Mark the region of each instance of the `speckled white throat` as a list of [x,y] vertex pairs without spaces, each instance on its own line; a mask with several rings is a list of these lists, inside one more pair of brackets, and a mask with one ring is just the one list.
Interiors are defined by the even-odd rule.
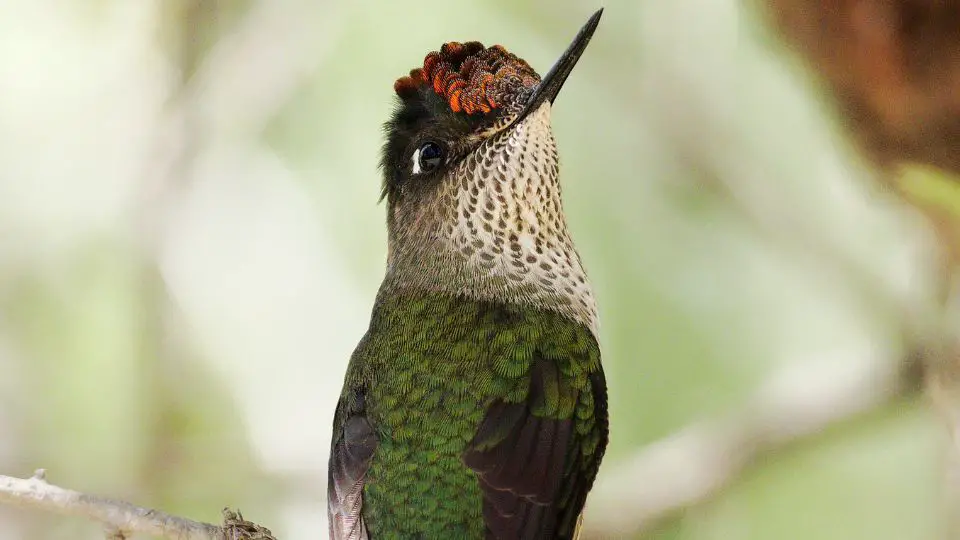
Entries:
[[475,299],[508,301],[556,311],[582,323],[597,335],[598,319],[593,291],[568,231],[562,207],[558,155],[550,123],[551,105],[546,101],[540,108],[519,122],[487,138],[448,172],[435,189],[414,205],[398,205],[393,209],[395,226],[391,232],[385,290],[410,287],[459,294]]

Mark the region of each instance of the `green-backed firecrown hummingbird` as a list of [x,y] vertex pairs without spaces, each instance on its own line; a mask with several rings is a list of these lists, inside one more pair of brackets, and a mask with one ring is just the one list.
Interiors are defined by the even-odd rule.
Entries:
[[368,330],[352,355],[335,415],[329,468],[328,509],[331,539],[569,539],[577,537],[582,510],[597,473],[608,439],[607,396],[597,336],[597,312],[592,289],[570,236],[561,204],[558,156],[550,120],[553,101],[590,40],[602,12],[593,15],[558,62],[542,79],[527,63],[500,46],[452,42],[427,55],[422,66],[394,83],[399,104],[386,126],[387,139],[382,151],[383,195],[387,201],[388,252],[386,274],[379,291]]

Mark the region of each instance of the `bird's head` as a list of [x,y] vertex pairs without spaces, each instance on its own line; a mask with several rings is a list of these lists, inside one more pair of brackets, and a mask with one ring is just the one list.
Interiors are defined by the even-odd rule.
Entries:
[[568,236],[561,207],[557,152],[550,121],[551,107],[567,77],[581,57],[599,21],[602,10],[593,15],[549,72],[543,78],[525,61],[498,45],[486,47],[477,42],[451,42],[426,55],[423,64],[393,84],[399,103],[385,126],[387,137],[382,154],[383,194],[388,206],[389,257],[388,273],[402,273],[404,282],[439,288],[431,276],[438,267],[443,269],[441,279],[467,289],[482,281],[514,280],[518,286],[532,286],[532,281],[564,270],[574,274],[579,261]]

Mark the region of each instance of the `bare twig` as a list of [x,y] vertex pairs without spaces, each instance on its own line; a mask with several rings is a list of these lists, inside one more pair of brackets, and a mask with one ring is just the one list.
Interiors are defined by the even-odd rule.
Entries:
[[58,487],[46,481],[44,469],[38,469],[31,478],[24,479],[0,475],[0,503],[32,508],[99,521],[103,526],[107,540],[125,540],[132,534],[144,534],[174,540],[276,540],[269,529],[244,519],[240,513],[227,509],[223,510],[224,525],[220,526],[186,519],[121,501],[104,498]]
[[185,519],[154,510],[135,506],[130,503],[98,497],[59,487],[46,482],[44,470],[40,469],[31,478],[23,479],[0,475],[0,502],[21,506],[32,507],[62,514],[88,518],[102,523],[112,538],[122,538],[129,533],[139,533],[177,540],[223,540],[227,538],[220,526]]
[[762,456],[807,439],[832,425],[872,410],[902,395],[919,394],[921,389],[916,359],[911,357],[900,370],[889,363],[873,359],[863,363],[827,364],[826,368],[803,367],[783,370],[767,381],[742,410],[725,418],[695,424],[641,450],[598,485],[589,502],[583,538],[620,538],[651,529],[663,520],[714,496],[730,483],[750,464]]

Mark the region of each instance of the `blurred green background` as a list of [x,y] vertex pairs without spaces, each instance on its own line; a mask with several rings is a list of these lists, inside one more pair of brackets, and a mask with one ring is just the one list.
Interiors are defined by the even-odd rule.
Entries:
[[[392,83],[447,40],[502,43],[544,73],[598,4],[579,1],[340,2],[317,0],[4,0],[0,32],[0,474],[24,476],[43,466],[52,482],[216,523],[222,506],[238,507],[282,538],[325,538],[325,486],[330,420],[348,357],[365,330],[385,259],[384,206],[378,205],[381,126],[392,108]],[[613,538],[893,540],[936,538],[943,529],[941,421],[918,393],[908,393],[784,448],[763,453],[727,486],[640,532],[629,525],[633,504],[655,487],[639,477],[631,494],[613,490],[645,447],[693,424],[709,426],[723,418],[778,413],[758,406],[781,398],[811,401],[894,369],[904,353],[903,313],[934,309],[937,287],[931,236],[921,218],[876,184],[846,142],[817,85],[749,5],[732,0],[608,1],[600,28],[553,110],[568,220],[597,291],[612,416],[611,446],[587,518]],[[97,524],[0,506],[0,538],[75,539],[103,537]],[[688,457],[677,454],[652,493],[685,492]],[[710,471],[711,464],[689,460],[689,471]],[[934,197],[956,198],[955,192],[929,188]]]

